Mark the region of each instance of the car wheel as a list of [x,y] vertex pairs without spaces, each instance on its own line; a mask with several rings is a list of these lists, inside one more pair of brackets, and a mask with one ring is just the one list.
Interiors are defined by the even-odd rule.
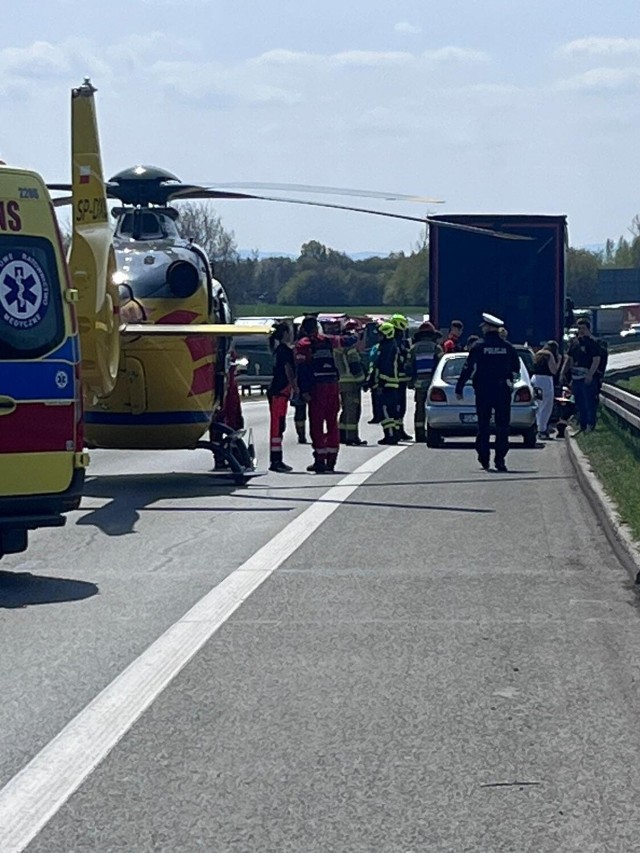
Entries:
[[523,434],[524,447],[531,449],[536,447],[537,441],[537,427],[534,423],[534,425],[528,428]]
[[431,427],[427,426],[426,435],[426,441],[427,447],[432,448],[436,448],[440,446],[444,443],[444,439],[439,431]]

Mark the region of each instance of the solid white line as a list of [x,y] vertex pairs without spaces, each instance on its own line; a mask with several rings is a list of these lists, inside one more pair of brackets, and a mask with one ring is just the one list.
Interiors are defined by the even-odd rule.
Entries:
[[243,564],[208,593],[162,635],[93,700],[0,791],[0,852],[5,853],[20,853],[32,840],[108,754],[143,713],[199,650],[244,601],[365,481],[407,446],[389,447],[374,456],[328,491]]

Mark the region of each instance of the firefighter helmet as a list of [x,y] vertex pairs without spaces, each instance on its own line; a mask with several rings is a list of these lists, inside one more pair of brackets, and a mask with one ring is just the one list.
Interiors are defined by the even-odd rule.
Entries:
[[408,327],[409,324],[407,318],[403,315],[398,313],[391,316],[390,323],[398,330],[405,331]]
[[384,337],[388,339],[394,338],[396,330],[396,328],[393,323],[389,322],[382,322],[378,327],[378,332]]

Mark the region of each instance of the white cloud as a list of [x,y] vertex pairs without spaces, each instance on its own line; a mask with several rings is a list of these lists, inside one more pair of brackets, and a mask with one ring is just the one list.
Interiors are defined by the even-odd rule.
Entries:
[[451,63],[486,62],[490,60],[489,55],[482,51],[454,46],[446,46],[441,48],[425,51],[420,54],[398,51],[369,51],[357,50],[345,51],[333,54],[324,54],[300,52],[281,49],[265,52],[250,62],[264,65],[334,67],[357,66],[379,67],[416,65],[425,60],[431,63]]
[[406,21],[401,21],[396,23],[394,27],[395,32],[405,35],[409,35],[418,34],[422,32],[421,27],[412,24]]
[[614,57],[631,53],[640,53],[640,38],[606,37],[588,37],[571,41],[561,47],[560,53],[568,56],[591,55],[608,55]]
[[437,62],[448,62],[452,61],[463,62],[487,62],[491,59],[488,54],[482,51],[452,46],[447,46],[433,50],[426,51],[421,55],[426,59]]
[[25,78],[43,77],[64,75],[70,70],[69,59],[66,50],[59,46],[55,46],[47,42],[38,41],[25,48],[6,48],[0,51],[0,68],[2,77]]
[[603,67],[598,67],[559,81],[554,85],[558,90],[579,91],[597,91],[626,90],[640,88],[640,67],[615,68]]
[[332,63],[339,66],[365,66],[374,67],[397,66],[406,66],[415,62],[415,58],[411,53],[397,52],[379,52],[354,50],[340,53],[334,55],[330,58]]

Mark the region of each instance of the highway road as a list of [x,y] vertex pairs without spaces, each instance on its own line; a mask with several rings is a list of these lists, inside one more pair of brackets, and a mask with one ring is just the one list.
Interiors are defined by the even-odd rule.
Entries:
[[608,370],[619,370],[640,365],[640,349],[636,349],[625,351],[612,353],[609,358],[608,363]]
[[[337,476],[301,473],[311,456],[289,429],[284,454],[297,473],[259,477],[246,489],[211,481],[207,452],[93,452],[87,496],[64,530],[36,531],[28,552],[3,560],[0,578],[0,852],[111,851],[324,851],[597,853],[640,850],[634,801],[640,790],[640,624],[635,593],[581,494],[561,441],[525,451],[515,438],[508,475],[481,471],[469,442],[452,440],[436,451],[422,447],[343,449]],[[266,460],[266,402],[252,400],[244,408]],[[363,436],[375,442],[379,428],[365,425]]]

